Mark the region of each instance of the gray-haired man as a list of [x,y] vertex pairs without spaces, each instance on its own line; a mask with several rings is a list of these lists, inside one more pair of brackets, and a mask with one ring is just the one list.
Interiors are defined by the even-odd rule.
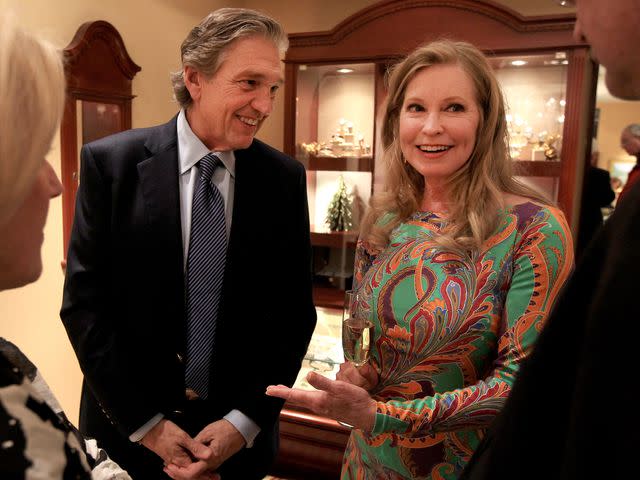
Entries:
[[181,46],[183,69],[172,76],[174,92],[182,111],[165,125],[125,132],[84,146],[74,225],[69,248],[66,280],[61,315],[85,376],[80,422],[83,433],[96,438],[135,479],[162,478],[162,469],[173,478],[213,478],[218,470],[223,478],[262,479],[277,452],[278,418],[282,403],[263,395],[267,384],[293,384],[316,321],[311,292],[309,229],[304,168],[299,163],[253,138],[271,111],[276,93],[282,82],[280,59],[288,40],[279,24],[265,15],[246,9],[223,9],[213,12],[192,30]]
[[620,193],[618,201],[630,191],[632,186],[640,177],[640,124],[630,124],[622,130],[620,143],[622,147],[628,154],[636,157],[636,163],[629,173],[624,187]]

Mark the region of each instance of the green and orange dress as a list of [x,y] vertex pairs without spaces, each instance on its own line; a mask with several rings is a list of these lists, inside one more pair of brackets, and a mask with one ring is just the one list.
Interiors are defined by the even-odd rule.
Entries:
[[509,392],[521,362],[529,352],[573,264],[573,249],[569,228],[560,210],[528,202],[501,210],[499,226],[475,259],[447,252],[433,240],[445,221],[435,213],[419,212],[393,230],[388,247],[376,255],[369,253],[364,242],[359,241],[356,254],[355,287],[359,293],[359,306],[374,323],[370,362],[379,370],[380,382],[372,394],[377,403],[375,426],[370,434],[354,429],[349,440],[343,462],[341,479],[457,479],[488,426],[500,410]]

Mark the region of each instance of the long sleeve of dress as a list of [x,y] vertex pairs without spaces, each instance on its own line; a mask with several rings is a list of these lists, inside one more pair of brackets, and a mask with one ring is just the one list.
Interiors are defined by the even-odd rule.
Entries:
[[[489,240],[478,260],[466,263],[452,255],[434,252],[433,245],[410,243],[378,265],[361,249],[356,268],[388,268],[408,256],[422,255],[415,270],[421,272],[408,280],[395,277],[397,289],[403,282],[412,281],[418,304],[394,323],[384,315],[391,308],[382,291],[377,300],[377,314],[382,318],[377,348],[382,382],[375,394],[378,401],[375,425],[371,435],[390,433],[418,441],[434,434],[487,426],[502,407],[522,361],[530,350],[573,264],[572,244],[569,229],[560,211],[549,208],[532,208],[507,215],[497,234]],[[384,272],[374,272],[369,278],[381,277]],[[363,278],[362,270],[356,273],[356,281]],[[391,288],[391,280],[386,282],[386,288]]]

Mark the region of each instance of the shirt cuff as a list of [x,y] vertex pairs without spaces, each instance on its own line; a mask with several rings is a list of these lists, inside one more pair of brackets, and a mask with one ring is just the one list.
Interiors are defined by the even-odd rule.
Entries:
[[226,415],[223,418],[231,423],[239,432],[244,438],[246,442],[246,448],[252,448],[255,439],[261,430],[256,423],[240,411],[236,409],[233,409]]
[[129,436],[129,440],[133,442],[137,442],[141,441],[144,436],[165,417],[162,413],[158,413],[147,422],[141,427]]

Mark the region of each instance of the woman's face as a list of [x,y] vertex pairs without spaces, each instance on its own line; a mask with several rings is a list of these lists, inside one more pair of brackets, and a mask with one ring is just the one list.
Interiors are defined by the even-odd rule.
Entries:
[[23,202],[9,221],[0,227],[0,290],[19,287],[32,282],[38,279],[42,271],[41,247],[44,239],[43,231],[47,216],[50,199],[59,196],[62,191],[62,186],[49,162],[43,160],[35,180]]
[[467,162],[475,146],[480,113],[471,79],[461,67],[455,64],[430,66],[420,70],[408,84],[399,119],[399,138],[404,159],[429,182],[444,181]]

